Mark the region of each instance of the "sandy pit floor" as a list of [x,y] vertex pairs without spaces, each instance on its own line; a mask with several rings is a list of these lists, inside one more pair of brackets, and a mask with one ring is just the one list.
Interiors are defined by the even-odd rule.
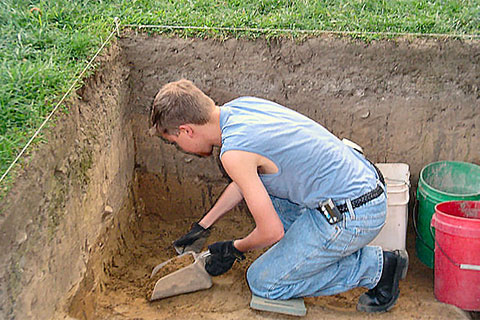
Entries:
[[[152,302],[147,302],[146,295],[149,289],[149,277],[153,267],[177,255],[171,243],[185,232],[193,221],[187,214],[178,213],[167,221],[165,217],[158,214],[148,214],[140,208],[129,207],[125,210],[135,210],[138,219],[133,223],[131,228],[116,238],[124,244],[112,243],[105,243],[103,249],[116,246],[118,250],[101,250],[106,275],[99,291],[95,295],[95,302],[88,312],[83,304],[72,305],[71,314],[80,318],[97,319],[140,319],[144,320],[163,319],[291,319],[295,317],[267,312],[256,311],[249,308],[251,295],[245,279],[245,274],[248,267],[261,252],[248,253],[246,260],[235,264],[232,270],[221,276],[213,278],[213,287],[206,290],[168,298]],[[401,295],[396,306],[388,313],[374,315],[357,312],[355,309],[358,298],[366,289],[359,288],[337,295],[304,299],[307,310],[306,319],[468,319],[467,315],[459,309],[436,301],[433,294],[433,271],[422,265],[415,255],[412,233],[409,233],[408,246],[411,259],[410,267],[406,280],[401,282]],[[215,226],[207,243],[243,236],[254,226],[244,207],[233,211]],[[141,194],[140,199],[136,199],[136,203],[142,203]],[[133,243],[128,239],[136,239]]]

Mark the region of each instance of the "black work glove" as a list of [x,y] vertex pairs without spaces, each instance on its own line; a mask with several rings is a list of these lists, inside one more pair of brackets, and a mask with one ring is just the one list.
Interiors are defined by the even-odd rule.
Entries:
[[210,228],[204,228],[197,223],[193,223],[191,228],[189,232],[173,242],[173,245],[178,254],[181,254],[188,251],[193,251],[199,253],[203,247],[207,239],[210,234]]
[[234,247],[232,239],[231,241],[219,242],[214,243],[208,246],[210,252],[210,256],[207,256],[205,262],[205,268],[208,273],[212,276],[217,276],[223,274],[229,270],[232,266],[235,260],[242,260],[246,258],[243,253]]

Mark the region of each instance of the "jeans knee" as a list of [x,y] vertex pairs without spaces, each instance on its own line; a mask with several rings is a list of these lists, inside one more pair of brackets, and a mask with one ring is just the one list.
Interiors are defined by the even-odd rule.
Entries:
[[247,281],[251,291],[254,294],[261,297],[267,297],[267,293],[268,289],[267,287],[267,283],[264,279],[266,278],[262,276],[262,269],[265,270],[265,269],[258,266],[257,261],[255,261],[248,269],[246,275]]
[[248,284],[252,291],[253,292],[257,287],[258,279],[258,275],[255,269],[255,267],[253,263],[247,270],[246,276]]
[[278,286],[278,284],[268,270],[270,269],[261,266],[261,265],[254,262],[249,268],[246,275],[248,284],[252,293],[257,296],[264,298],[271,299],[287,299],[290,297],[285,297],[286,292],[288,294],[282,286]]

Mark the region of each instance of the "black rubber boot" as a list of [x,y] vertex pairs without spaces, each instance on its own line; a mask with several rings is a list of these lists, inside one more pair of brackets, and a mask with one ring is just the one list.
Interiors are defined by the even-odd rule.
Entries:
[[392,252],[388,251],[383,251],[383,268],[381,278],[375,287],[361,296],[357,305],[357,310],[367,312],[385,312],[390,310],[395,304],[399,296],[399,280],[405,279],[408,268],[408,253],[404,250],[397,250]]

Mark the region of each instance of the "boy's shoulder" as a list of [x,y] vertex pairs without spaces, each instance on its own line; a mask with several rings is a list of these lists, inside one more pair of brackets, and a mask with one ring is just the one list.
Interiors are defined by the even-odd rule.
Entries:
[[224,106],[231,107],[253,107],[254,109],[259,108],[278,107],[285,108],[282,106],[275,102],[262,98],[251,96],[244,96],[237,98],[226,103]]

